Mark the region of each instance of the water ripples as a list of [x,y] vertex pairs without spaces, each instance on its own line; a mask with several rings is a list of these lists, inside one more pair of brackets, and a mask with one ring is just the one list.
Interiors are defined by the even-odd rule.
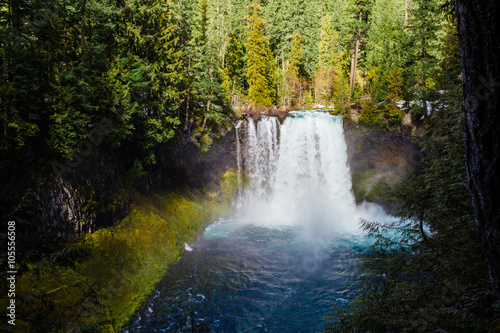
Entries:
[[[248,223],[238,224],[233,221],[221,219],[207,229],[204,236],[199,239],[181,262],[173,268],[160,284],[156,292],[126,331],[132,332],[320,332],[333,304],[343,306],[352,296],[352,286],[360,269],[356,256],[367,243],[362,236],[347,235],[329,240],[328,244],[320,246],[301,237],[301,228],[287,227],[279,229],[268,229]],[[312,267],[304,267],[304,261],[309,259],[317,264]]]

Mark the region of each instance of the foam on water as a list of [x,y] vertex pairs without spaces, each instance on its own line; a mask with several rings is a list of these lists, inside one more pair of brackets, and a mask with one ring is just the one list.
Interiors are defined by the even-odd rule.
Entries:
[[351,189],[351,182],[341,118],[331,116],[326,112],[296,112],[281,125],[275,117],[264,117],[261,121],[246,120],[237,124],[240,178],[239,183],[241,187],[244,175],[248,186],[239,190],[239,197],[234,203],[239,212],[234,216],[220,218],[206,228],[204,233],[193,242],[185,245],[185,256],[169,273],[157,287],[157,292],[131,323],[125,332],[189,332],[193,331],[214,332],[321,332],[333,306],[345,307],[356,292],[356,281],[362,273],[359,256],[372,242],[359,232],[359,219],[389,221],[382,207],[365,202],[356,208]]

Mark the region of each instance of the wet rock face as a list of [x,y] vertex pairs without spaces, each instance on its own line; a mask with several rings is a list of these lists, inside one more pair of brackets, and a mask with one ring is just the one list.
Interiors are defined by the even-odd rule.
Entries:
[[48,222],[47,228],[55,227],[58,237],[66,239],[79,235],[90,232],[95,228],[96,218],[96,212],[89,210],[87,213],[85,207],[85,198],[80,195],[79,191],[71,186],[71,184],[66,182],[61,179],[57,179],[52,191],[48,198],[47,208],[44,212],[42,219]]
[[112,151],[103,147],[96,155],[83,160],[80,164],[62,175],[54,176],[51,170],[40,170],[36,173],[26,164],[16,172],[12,170],[9,177],[1,180],[2,188],[0,199],[2,215],[9,215],[9,219],[17,222],[19,242],[23,242],[28,246],[36,246],[43,239],[56,239],[69,240],[113,224],[125,217],[129,209],[131,194],[135,191],[146,193],[188,189],[192,191],[202,192],[207,188],[220,190],[219,178],[229,167],[236,167],[235,142],[235,133],[233,129],[214,141],[208,152],[204,153],[187,138],[181,137],[174,142],[159,148],[157,154],[158,158],[155,167],[144,176],[130,184],[129,170],[133,159],[133,152],[130,147],[124,147],[120,150]]
[[169,146],[162,146],[157,154],[159,162],[156,169],[152,174],[155,180],[154,184],[143,183],[139,185],[139,190],[143,191],[152,190],[160,190],[183,188],[187,187],[191,190],[197,190],[207,187],[219,187],[218,183],[221,175],[230,168],[236,168],[236,141],[234,129],[215,140],[207,152],[203,152],[186,137]]
[[393,186],[418,170],[421,166],[422,156],[418,146],[411,142],[410,136],[402,133],[346,122],[344,129],[353,183],[353,191],[357,202],[367,200],[387,206],[387,191],[389,187]]

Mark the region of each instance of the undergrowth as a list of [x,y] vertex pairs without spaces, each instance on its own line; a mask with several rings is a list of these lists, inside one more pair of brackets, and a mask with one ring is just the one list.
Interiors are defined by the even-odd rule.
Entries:
[[[16,291],[17,311],[15,331],[20,332],[38,331],[43,332],[74,332],[119,331],[140,307],[170,267],[182,257],[184,249],[184,242],[192,241],[207,223],[228,212],[231,197],[235,192],[237,181],[235,172],[227,172],[221,179],[219,189],[212,189],[196,195],[189,192],[146,195],[134,193],[130,214],[118,224],[87,235],[73,244],[69,244],[56,255],[45,256],[41,261],[31,262],[23,261],[20,265]],[[5,310],[8,299],[1,299],[1,307]]]

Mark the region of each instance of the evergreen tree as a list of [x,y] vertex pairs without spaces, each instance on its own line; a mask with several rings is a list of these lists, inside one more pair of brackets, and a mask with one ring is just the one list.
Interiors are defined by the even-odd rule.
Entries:
[[321,2],[293,0],[288,1],[270,0],[266,5],[264,9],[264,14],[267,24],[267,35],[270,42],[271,51],[277,56],[277,62],[283,70],[286,70],[286,64],[290,58],[291,46],[290,40],[296,33],[300,33],[304,41],[303,58],[304,68],[311,78],[314,74],[317,66],[318,52],[317,46],[319,41],[319,34],[321,18]]
[[366,34],[369,20],[373,4],[373,0],[354,0],[350,7],[350,10],[352,14],[352,19],[349,25],[351,27],[352,41],[352,50],[350,72],[350,88],[351,94],[354,90],[357,73],[360,61],[360,56],[363,46],[362,41]]
[[225,67],[223,71],[224,80],[223,85],[232,107],[239,105],[238,104],[244,89],[244,55],[243,46],[235,34],[229,34],[228,39],[225,55],[226,53]]
[[268,41],[265,35],[265,20],[260,17],[258,13],[262,8],[258,3],[251,4],[252,13],[249,19],[246,48],[247,52],[246,67],[246,76],[249,86],[248,93],[248,97],[252,105],[259,106],[270,106],[272,103],[271,92],[267,75],[268,69],[269,59],[272,59]]
[[284,91],[282,95],[282,104],[286,106],[300,106],[306,83],[307,72],[306,74],[303,63],[304,41],[303,37],[299,33],[295,33],[291,41],[291,46],[290,57],[288,61],[288,65],[284,73]]
[[[368,89],[372,98],[377,102],[384,100],[388,93],[388,84],[386,79],[392,70],[398,68],[402,69],[405,65],[406,49],[407,44],[406,41],[407,36],[404,25],[404,16],[400,14],[404,10],[402,2],[397,0],[381,0],[373,7],[372,18],[368,32],[366,51],[367,83]],[[406,91],[404,89],[402,97],[406,97]]]
[[331,18],[329,14],[328,14],[323,17],[321,27],[319,47],[319,52],[318,69],[322,70],[328,68],[334,64],[338,62],[338,60],[333,58],[333,50],[338,39],[338,33],[332,28],[331,23]]
[[291,49],[290,54],[289,65],[288,69],[293,76],[298,79],[303,78],[307,75],[305,72],[303,60],[304,58],[303,51],[304,53],[304,39],[300,33],[295,33],[291,41]]
[[137,146],[137,151],[142,152],[141,162],[146,165],[155,163],[154,149],[157,144],[166,142],[174,136],[175,126],[179,124],[177,117],[177,108],[182,100],[182,93],[178,85],[183,77],[180,70],[182,64],[180,51],[177,46],[178,38],[174,34],[177,27],[171,23],[171,15],[169,6],[163,0],[142,0],[137,7],[132,4],[126,5],[123,11],[124,18],[133,17],[125,31],[123,42],[127,47],[122,49],[121,60],[130,72],[129,80],[132,109],[132,120],[135,130],[130,142]]
[[342,111],[347,102],[349,97],[348,86],[346,86],[346,79],[343,68],[346,68],[346,60],[345,53],[340,45],[338,33],[331,25],[331,17],[327,14],[323,19],[321,29],[321,38],[319,44],[319,51],[318,68],[315,79],[315,98],[316,102],[326,104],[334,103],[338,111]]
[[224,71],[221,74],[222,60],[219,47],[220,41],[212,32],[217,21],[213,8],[215,4],[206,0],[199,0],[193,11],[190,20],[190,38],[187,42],[185,60],[187,66],[186,70],[187,74],[186,81],[187,88],[186,93],[186,111],[184,125],[184,130],[190,132],[193,142],[204,151],[208,150],[213,140],[211,126],[219,124],[225,117],[224,113],[229,109],[223,106],[227,100],[223,84]]
[[408,31],[408,66],[409,70],[408,75],[409,80],[408,85],[413,88],[409,91],[412,93],[411,99],[418,102],[412,111],[416,114],[426,116],[428,112],[428,102],[431,98],[431,94],[435,83],[432,78],[435,77],[437,71],[438,57],[438,35],[441,25],[441,16],[439,12],[436,0],[414,0],[409,12]]

